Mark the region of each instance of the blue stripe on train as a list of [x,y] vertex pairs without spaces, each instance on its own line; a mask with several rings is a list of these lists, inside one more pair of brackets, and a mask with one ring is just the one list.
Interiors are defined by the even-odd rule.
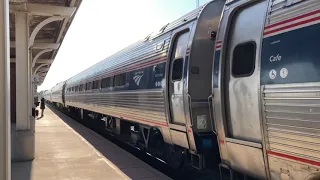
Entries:
[[214,88],[218,88],[219,75],[219,71],[220,57],[220,52],[222,51],[218,50],[220,51],[216,51],[215,54],[214,65],[214,69],[213,80]]
[[[161,64],[154,65],[137,70],[131,71],[126,73],[126,84],[122,86],[118,87],[114,87],[109,89],[105,89],[104,91],[109,91],[130,90],[147,89],[164,88],[165,82],[165,73],[166,63],[159,63]],[[183,71],[184,75],[184,81],[186,85],[187,80],[188,68],[189,60],[189,56],[187,56],[186,55],[184,64],[185,64]]]
[[108,90],[106,88],[106,91],[111,91],[128,90],[149,89],[162,88],[163,84],[164,84],[165,74],[165,70],[166,62],[142,68],[138,70],[131,71],[126,73],[126,84],[123,86],[118,87],[114,87]]
[[[261,60],[261,84],[278,84],[293,83],[316,82],[320,81],[320,25],[317,24],[288,32],[274,36],[266,38],[263,40]],[[270,73],[271,71],[277,73]],[[285,74],[287,69],[287,75]],[[275,75],[275,78],[271,77]]]

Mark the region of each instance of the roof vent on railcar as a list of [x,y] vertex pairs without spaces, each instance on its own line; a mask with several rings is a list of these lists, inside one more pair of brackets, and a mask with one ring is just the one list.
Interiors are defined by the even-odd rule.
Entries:
[[163,33],[170,23],[168,23],[162,27],[159,31],[159,33]]
[[144,40],[144,41],[148,41],[149,40],[153,33],[153,32],[149,34],[148,35]]

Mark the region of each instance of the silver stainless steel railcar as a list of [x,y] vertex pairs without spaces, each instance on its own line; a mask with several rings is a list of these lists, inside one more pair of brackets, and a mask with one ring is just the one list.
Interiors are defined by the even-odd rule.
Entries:
[[53,102],[51,99],[51,89],[49,90],[44,91],[43,96],[42,94],[43,99],[44,97],[47,102]]
[[215,0],[166,25],[158,32],[153,34],[89,68],[52,89],[52,101],[62,104],[72,111],[80,112],[83,118],[89,114],[103,117],[107,129],[116,133],[121,136],[127,136],[131,143],[144,148],[152,154],[165,159],[174,167],[179,167],[184,158],[185,152],[189,152],[194,166],[200,169],[204,167],[205,155],[219,154],[215,129],[211,116],[207,97],[211,94],[213,53],[215,48],[215,40],[225,0]]
[[47,100],[51,102],[56,103],[57,106],[63,106],[65,105],[64,90],[66,84],[64,83],[66,82],[61,82],[59,83],[50,90],[50,95],[49,93],[47,99],[45,98]]
[[290,180],[320,179],[320,102],[319,98],[320,86],[320,78],[319,74],[320,64],[320,0],[234,0],[226,3],[221,22],[216,47],[213,74],[213,106],[222,162],[222,166],[244,173],[259,179]]
[[[227,1],[214,1],[163,27],[159,33],[129,47],[68,80],[62,91],[65,95],[63,102],[68,107],[82,112],[82,116],[94,112],[105,115],[107,129],[120,134],[129,134],[134,143],[143,145],[149,151],[161,156],[165,151],[170,163],[177,165],[181,162],[181,155],[184,150],[191,152],[194,165],[199,168],[203,167],[204,154],[217,152],[215,148],[215,134],[217,134],[222,167],[230,169],[233,176],[234,170],[259,179],[286,180],[303,180],[320,179],[320,103],[319,99],[320,85],[320,53],[319,49],[320,33],[320,0],[229,0]],[[163,146],[162,139],[169,146]],[[210,105],[211,114],[207,101]]]

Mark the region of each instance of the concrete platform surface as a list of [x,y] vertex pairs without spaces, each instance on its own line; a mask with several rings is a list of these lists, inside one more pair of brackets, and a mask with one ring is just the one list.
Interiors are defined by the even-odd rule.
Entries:
[[12,163],[12,180],[112,180],[125,179],[154,180],[160,180],[169,179],[168,177],[153,168],[140,160],[131,154],[120,148],[109,141],[63,114],[53,109],[46,108],[44,117],[36,120],[35,141],[35,149],[36,153],[34,161],[28,162],[19,162]]

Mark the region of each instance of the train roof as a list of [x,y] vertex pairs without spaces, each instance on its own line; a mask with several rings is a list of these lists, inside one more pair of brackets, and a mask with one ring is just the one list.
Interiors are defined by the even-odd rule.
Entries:
[[[162,51],[152,55],[159,56],[167,53],[166,49],[168,49],[171,35],[169,32],[190,22],[198,18],[201,13],[202,9],[208,4],[212,2],[212,1],[194,10],[174,21],[165,25],[157,32],[150,34],[144,39],[140,40],[133,44],[125,48],[105,59],[101,61],[81,72],[67,80],[67,84],[74,84],[83,83],[86,79],[101,75],[103,72],[108,71],[112,72],[120,66],[126,66],[131,61],[144,57],[148,54],[152,54],[152,51],[155,51],[157,46],[159,42],[164,42],[163,45],[164,47]],[[166,42],[167,38],[169,41]]]
[[65,81],[58,83],[54,86],[51,88],[52,93],[53,92],[57,91],[62,90],[62,88],[66,81]]

